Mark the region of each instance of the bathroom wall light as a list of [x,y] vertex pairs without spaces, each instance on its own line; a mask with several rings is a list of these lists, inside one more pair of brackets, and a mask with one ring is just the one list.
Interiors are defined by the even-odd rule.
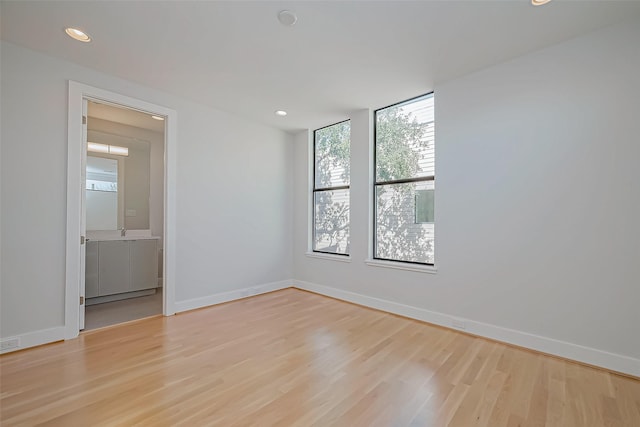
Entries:
[[65,28],[65,33],[72,38],[78,41],[84,42],[86,43],[91,41],[92,40],[90,36],[86,33],[78,29],[70,27],[66,27],[68,28]]
[[163,121],[165,120],[165,118],[160,116],[152,115],[151,117],[156,120]]
[[126,147],[115,146],[90,142],[88,142],[87,146],[87,150],[91,152],[95,152],[115,155],[128,156],[128,148]]
[[275,114],[279,116],[286,116],[287,114],[287,112],[283,110],[279,110],[275,111]]
[[109,149],[109,153],[112,154],[117,155],[128,156],[128,147],[112,146],[110,144]]
[[534,6],[538,6],[543,5],[551,1],[552,0],[531,0],[532,5]]
[[87,149],[89,151],[103,153],[109,153],[109,146],[104,144],[100,144],[91,142],[88,142]]

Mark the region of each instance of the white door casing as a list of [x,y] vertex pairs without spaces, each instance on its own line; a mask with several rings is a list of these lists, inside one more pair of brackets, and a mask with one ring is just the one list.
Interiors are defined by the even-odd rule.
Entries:
[[87,141],[87,133],[88,101],[84,97],[82,100],[82,133],[81,162],[80,199],[81,203],[80,226],[81,239],[80,241],[81,249],[79,278],[79,331],[85,328],[85,283],[86,259],[86,175]]
[[84,261],[85,245],[81,245],[81,236],[85,236],[85,213],[83,201],[86,166],[86,126],[83,130],[83,105],[88,99],[165,117],[164,188],[164,227],[163,250],[163,314],[167,316],[175,314],[175,270],[176,178],[177,114],[175,110],[124,95],[72,81],[69,82],[67,178],[67,204],[65,298],[65,339],[76,338],[82,326],[80,312],[84,313],[83,307],[79,308],[80,296],[84,296]]

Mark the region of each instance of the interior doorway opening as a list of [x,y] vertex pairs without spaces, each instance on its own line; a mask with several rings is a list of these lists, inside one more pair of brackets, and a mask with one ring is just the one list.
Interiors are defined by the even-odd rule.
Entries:
[[90,330],[162,314],[162,246],[164,226],[163,204],[164,186],[164,117],[87,99],[86,140],[87,151],[84,195],[86,233],[85,248],[85,308],[84,323],[79,325],[80,329]]
[[[80,330],[97,328],[154,314],[174,315],[175,290],[174,285],[175,257],[172,250],[175,233],[175,174],[176,114],[174,110],[113,92],[70,81],[69,88],[67,197],[67,220],[65,322],[65,339],[77,337]],[[86,311],[103,311],[110,303],[116,309],[110,319],[100,315],[86,326]],[[150,308],[137,304],[147,297],[154,297]],[[102,310],[92,309],[101,306]]]

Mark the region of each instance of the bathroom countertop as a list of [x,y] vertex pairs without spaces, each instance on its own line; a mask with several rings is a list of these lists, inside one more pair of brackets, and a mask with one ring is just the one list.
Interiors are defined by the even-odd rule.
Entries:
[[158,240],[161,238],[157,236],[138,236],[132,235],[134,236],[114,236],[88,237],[86,241],[116,241],[123,240],[121,241],[130,240],[154,240],[152,239]]
[[127,230],[125,236],[122,236],[120,230],[106,230],[102,231],[87,231],[87,241],[115,241],[138,240],[159,240],[160,236],[152,236],[150,230]]

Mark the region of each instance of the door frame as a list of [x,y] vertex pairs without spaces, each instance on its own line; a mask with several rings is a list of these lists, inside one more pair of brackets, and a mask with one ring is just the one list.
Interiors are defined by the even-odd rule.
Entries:
[[163,248],[163,315],[168,316],[175,314],[175,274],[176,260],[175,247],[176,225],[176,184],[177,114],[175,110],[128,96],[69,80],[68,115],[67,196],[66,251],[65,292],[65,339],[76,338],[79,334],[79,318],[80,286],[84,286],[84,279],[81,274],[81,259],[85,246],[81,245],[82,193],[82,164],[86,157],[86,148],[83,143],[82,130],[82,109],[83,99],[94,100],[165,117],[164,178],[164,225]]

